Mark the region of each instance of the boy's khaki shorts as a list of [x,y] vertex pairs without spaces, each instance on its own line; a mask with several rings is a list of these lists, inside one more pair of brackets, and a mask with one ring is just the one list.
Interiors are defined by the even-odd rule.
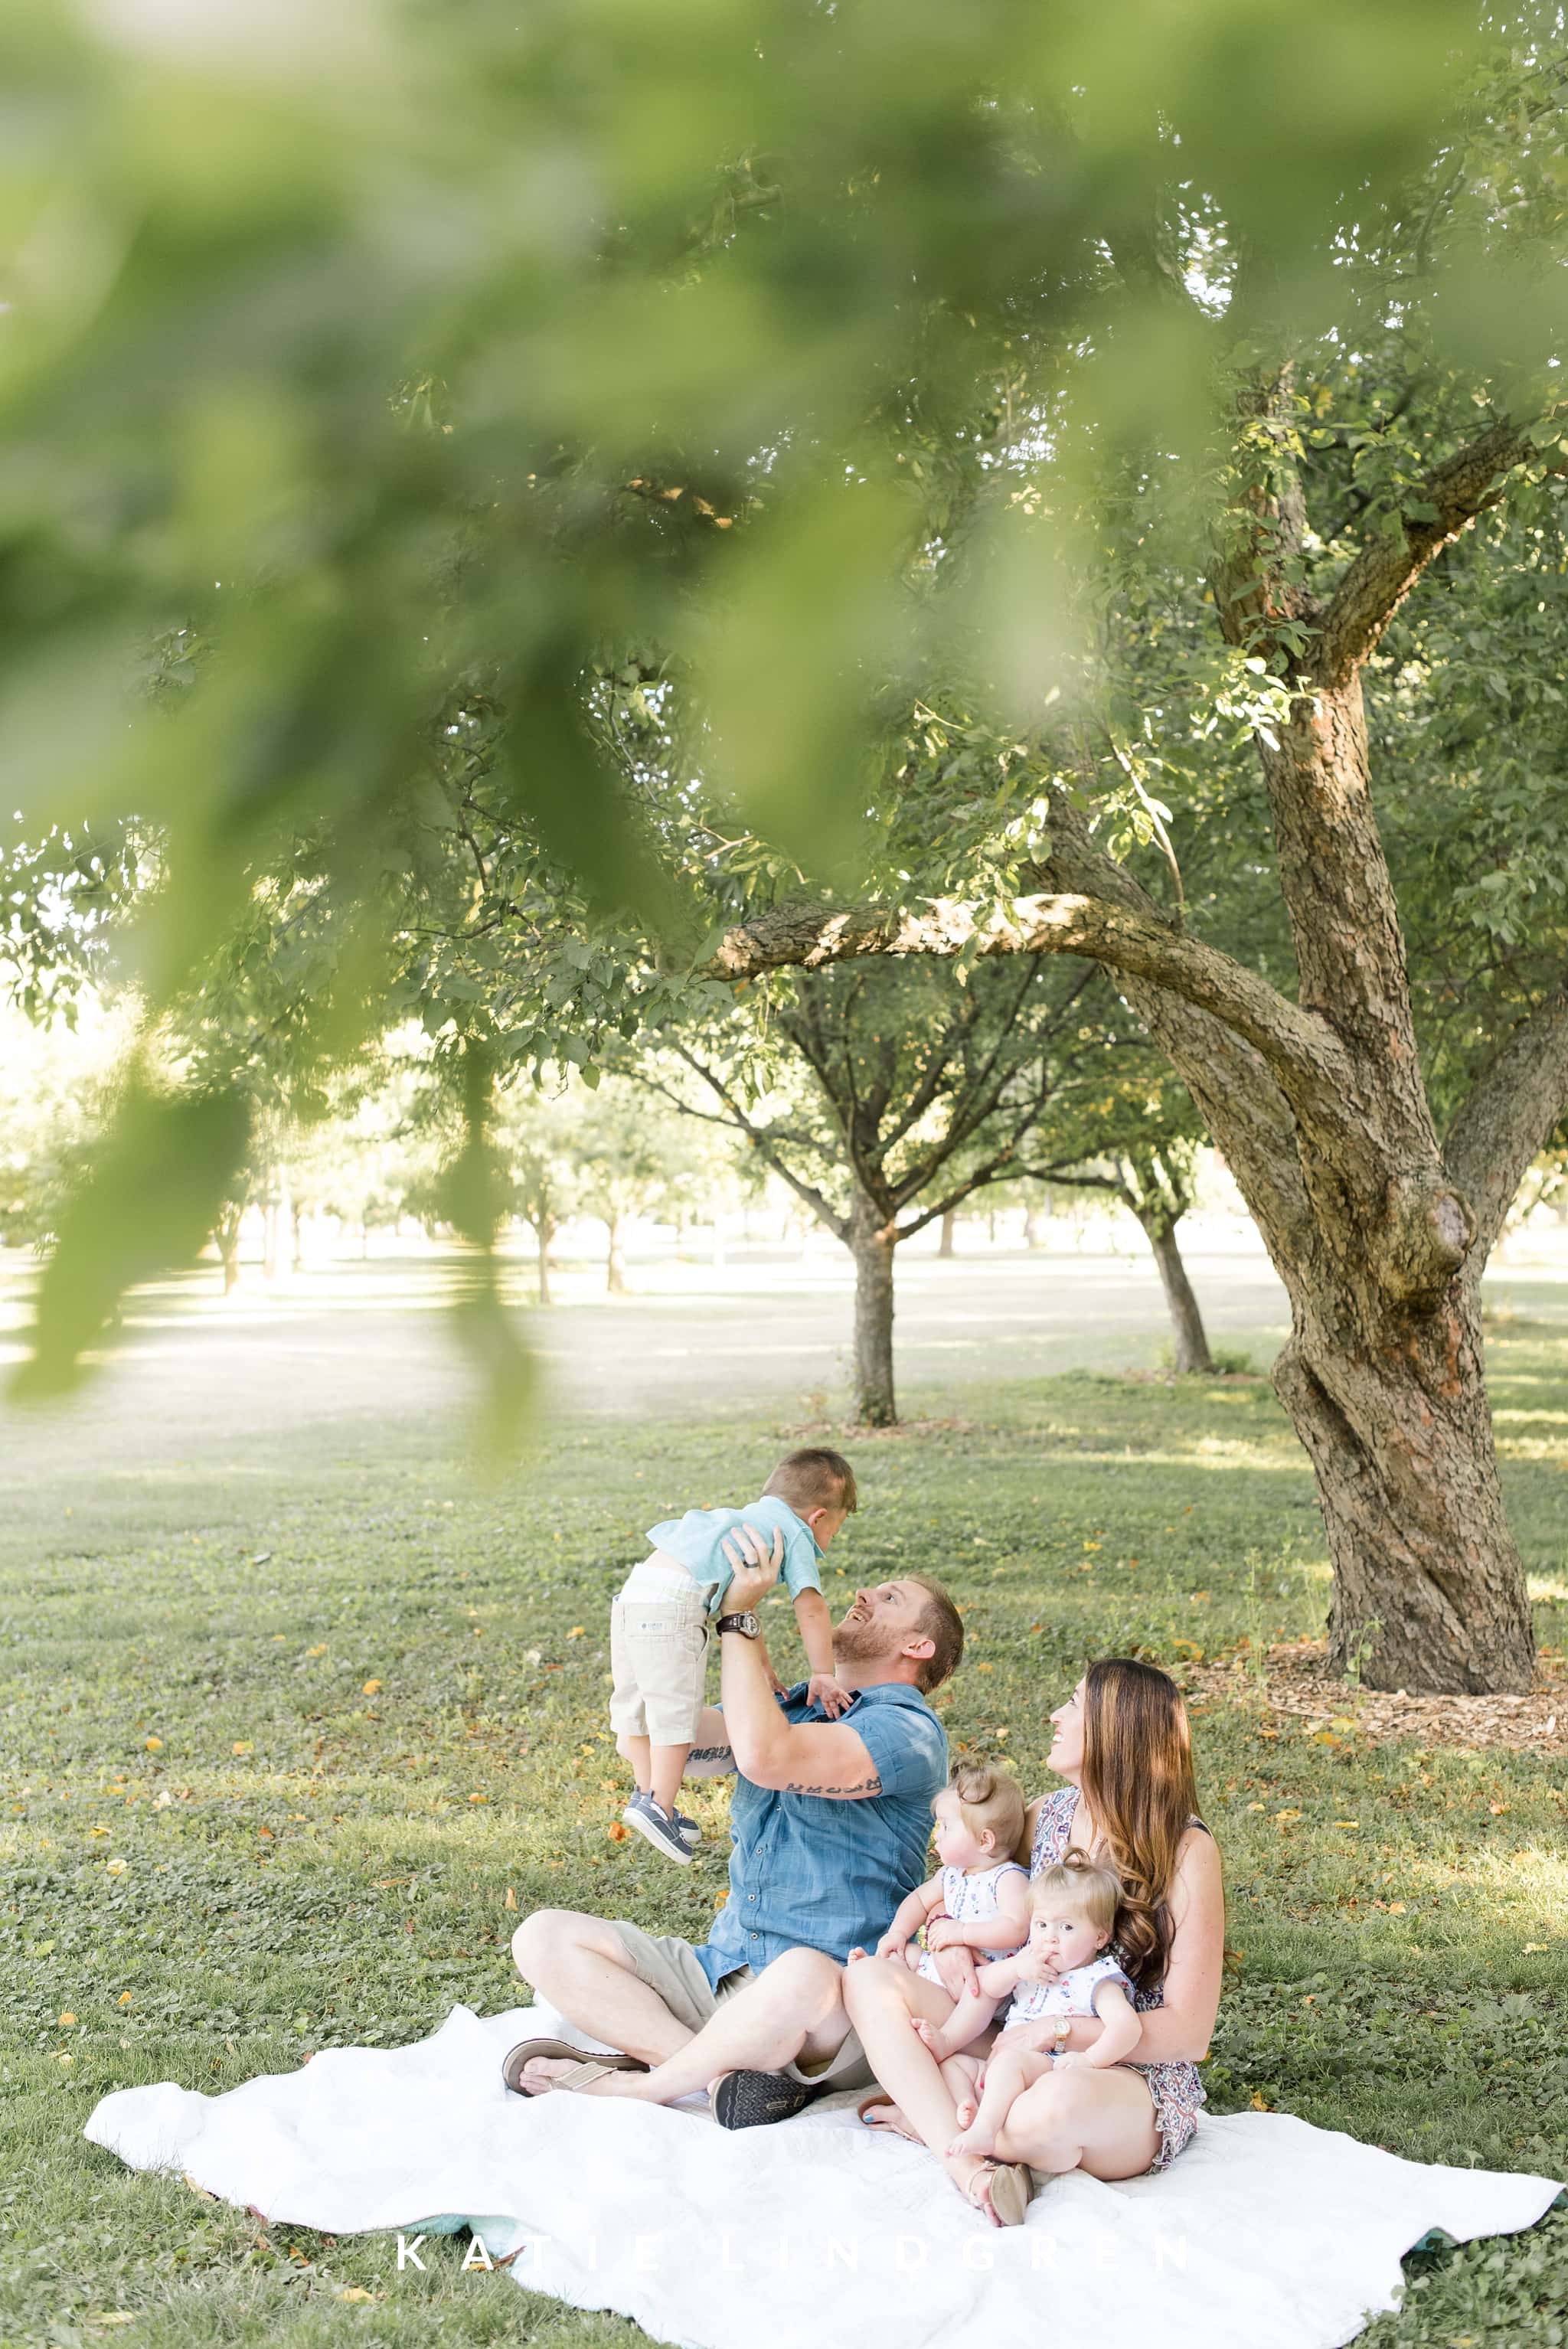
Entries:
[[614,1683],[611,1702],[611,1725],[616,1735],[646,1736],[656,1745],[675,1746],[694,1744],[705,1705],[707,1619],[703,1593],[694,1587],[692,1596],[665,1599],[617,1599],[611,1607],[611,1658]]

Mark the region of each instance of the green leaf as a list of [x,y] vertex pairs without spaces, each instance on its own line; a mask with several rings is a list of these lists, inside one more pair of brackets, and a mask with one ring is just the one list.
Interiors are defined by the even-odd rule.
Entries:
[[57,1243],[40,1282],[30,1357],[14,1374],[11,1392],[20,1399],[66,1393],[78,1381],[86,1352],[102,1338],[128,1288],[191,1264],[203,1246],[246,1148],[250,1126],[249,1101],[239,1091],[172,1093],[155,1092],[139,1071],[129,1083],[91,1172],[61,1215]]

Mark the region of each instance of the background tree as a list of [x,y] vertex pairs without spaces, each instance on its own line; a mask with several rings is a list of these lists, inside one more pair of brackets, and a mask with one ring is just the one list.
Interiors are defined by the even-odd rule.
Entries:
[[678,1187],[694,1205],[700,1199],[696,1153],[681,1129],[681,1121],[639,1088],[610,1080],[582,1103],[573,1143],[583,1207],[603,1223],[606,1237],[606,1288],[613,1296],[625,1293],[624,1236],[627,1220],[650,1215],[671,1204]]
[[1077,1006],[1089,976],[1024,965],[1011,971],[976,967],[962,985],[953,973],[925,965],[806,973],[773,988],[738,1023],[726,1009],[703,1029],[665,1030],[665,1051],[699,1081],[696,1097],[650,1061],[640,1080],[685,1112],[731,1130],[849,1250],[855,1267],[853,1411],[862,1424],[889,1425],[897,1419],[893,1350],[895,1249],[905,1239],[1023,1171],[1050,1172],[1056,1119],[1092,1052]]
[[519,1079],[498,1095],[492,1134],[501,1168],[508,1208],[529,1226],[535,1243],[538,1305],[547,1308],[554,1303],[551,1277],[552,1249],[562,1225],[576,1211],[583,1186],[574,1104],[559,1095],[548,1094],[525,1079]]
[[1098,1081],[1080,1094],[1071,1135],[1081,1144],[1081,1164],[1050,1178],[1063,1186],[1107,1191],[1137,1218],[1150,1246],[1171,1322],[1173,1364],[1177,1373],[1212,1375],[1214,1369],[1200,1308],[1181,1255],[1177,1228],[1196,1202],[1196,1158],[1204,1133],[1189,1092],[1151,1050],[1102,980],[1088,995],[1092,1007],[1109,995],[1106,1032],[1109,1048],[1093,1072]]

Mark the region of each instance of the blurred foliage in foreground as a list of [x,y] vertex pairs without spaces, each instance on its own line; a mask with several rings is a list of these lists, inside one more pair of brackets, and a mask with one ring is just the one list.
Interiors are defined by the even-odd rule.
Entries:
[[[1537,402],[1562,305],[1550,271],[1563,205],[1555,15],[1428,0],[1044,10],[1018,0],[667,5],[650,16],[616,0],[443,8],[258,0],[240,16],[170,0],[18,0],[0,33],[13,124],[0,164],[6,308],[0,359],[7,454],[0,470],[0,754],[6,781],[5,948],[27,1003],[58,993],[63,966],[109,952],[187,1040],[183,1095],[127,1084],[125,1125],[98,1168],[86,1257],[62,1248],[34,1384],[58,1386],[123,1281],[191,1235],[244,1163],[235,1077],[260,1055],[319,1073],[405,1011],[496,1058],[590,1060],[583,1033],[668,1015],[717,916],[804,868],[819,888],[948,883],[956,843],[998,889],[1027,843],[1028,733],[1098,659],[1108,694],[1107,604],[1081,597],[1117,533],[1140,647],[1162,641],[1156,561],[1183,565],[1191,601],[1214,514],[1250,490],[1232,438],[1234,380],[1264,352],[1307,351],[1326,381],[1307,438],[1363,529],[1408,502],[1429,439],[1491,391]],[[1116,741],[1083,774],[1127,847],[1160,833],[1159,774]],[[1212,741],[1245,748],[1269,689],[1228,653],[1196,694]],[[945,708],[980,646],[990,702],[985,721],[933,732],[920,693]],[[864,822],[890,770],[906,778],[896,819]],[[671,678],[691,683],[673,733]]]

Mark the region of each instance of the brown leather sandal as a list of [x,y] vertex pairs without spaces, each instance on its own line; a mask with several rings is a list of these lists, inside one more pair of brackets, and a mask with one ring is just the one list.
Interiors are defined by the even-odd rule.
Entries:
[[[1024,2225],[1034,2189],[1031,2173],[1026,2165],[986,2160],[965,2189],[965,2197],[973,2209],[989,2215],[995,2224],[1004,2228]],[[983,2189],[977,2197],[975,2189],[977,2186]]]
[[[619,2053],[594,2054],[559,2039],[542,2037],[519,2043],[509,2051],[503,2061],[502,2078],[507,2089],[530,2096],[558,2091],[580,2090],[614,2072],[646,2072],[650,2067],[642,2061]],[[531,2086],[523,2077],[524,2066],[531,2060],[542,2058],[570,2060],[572,2069],[538,2086]]]

